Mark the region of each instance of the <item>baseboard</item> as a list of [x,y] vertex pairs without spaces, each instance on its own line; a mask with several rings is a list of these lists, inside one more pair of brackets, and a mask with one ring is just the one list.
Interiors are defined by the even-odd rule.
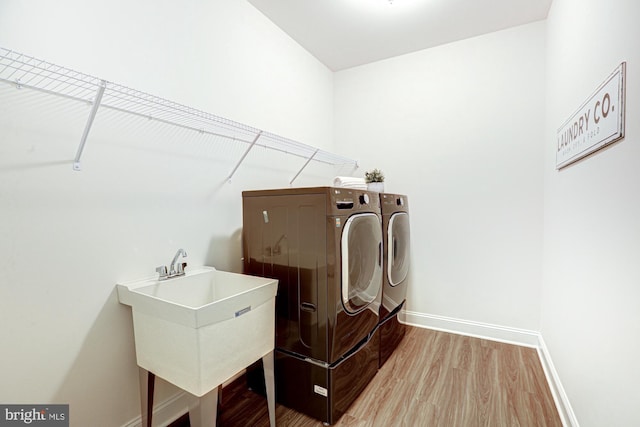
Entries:
[[[164,401],[154,405],[153,414],[154,425],[167,426],[188,412],[190,405],[196,397],[184,391],[179,391]],[[121,427],[142,427],[142,417],[140,415]],[[225,387],[244,375],[246,371],[244,369],[223,383],[222,386]]]
[[565,391],[562,385],[558,374],[553,364],[550,354],[542,337],[540,334],[537,348],[538,354],[555,402],[560,416],[564,426],[571,427],[579,427],[579,424]]
[[528,347],[536,348],[541,363],[562,422],[564,427],[579,427],[579,424],[562,385],[558,374],[554,366],[549,352],[540,333],[536,331],[514,328],[440,316],[402,310],[399,315],[399,319],[402,323],[413,326],[453,333]]
[[408,311],[400,312],[399,318],[401,322],[409,325],[459,334],[524,346],[537,348],[539,333],[535,331],[501,326],[484,323],[427,314]]
[[[167,426],[187,412],[189,407],[190,400],[194,397],[185,391],[180,391],[167,399],[154,405],[153,416],[153,424],[160,426]],[[121,427],[142,427],[142,420],[141,416],[138,416]]]

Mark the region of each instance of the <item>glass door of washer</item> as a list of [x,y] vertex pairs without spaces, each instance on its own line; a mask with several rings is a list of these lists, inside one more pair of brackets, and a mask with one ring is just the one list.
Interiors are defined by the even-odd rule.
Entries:
[[347,313],[355,314],[363,310],[377,298],[382,282],[382,231],[380,219],[375,213],[355,214],[348,218],[343,228],[341,240],[342,270],[342,303]]
[[405,212],[400,212],[392,215],[389,220],[387,240],[388,244],[387,253],[387,274],[390,286],[396,286],[405,280],[407,276],[409,268],[409,246],[410,240],[409,215]]

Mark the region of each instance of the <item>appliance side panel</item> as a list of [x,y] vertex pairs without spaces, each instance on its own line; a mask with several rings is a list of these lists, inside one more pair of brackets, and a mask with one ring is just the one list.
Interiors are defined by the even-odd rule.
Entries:
[[329,369],[276,350],[275,356],[276,370],[276,391],[278,402],[323,422],[330,423]]
[[324,221],[326,210],[326,194],[288,194],[280,195],[272,193],[244,198],[245,273],[279,279],[276,301],[276,347],[322,361],[327,359],[326,328],[326,241],[324,237]]
[[315,197],[305,197],[305,203],[299,206],[297,212],[298,221],[291,225],[291,230],[296,239],[296,253],[290,255],[297,258],[297,270],[299,323],[300,341],[311,349],[311,356],[316,359],[327,360],[327,273],[326,238],[324,230],[325,208],[326,203],[323,197],[313,196]]

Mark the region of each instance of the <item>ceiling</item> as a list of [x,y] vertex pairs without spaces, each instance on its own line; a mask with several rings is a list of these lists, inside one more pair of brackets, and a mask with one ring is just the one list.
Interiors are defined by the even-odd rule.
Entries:
[[496,31],[545,19],[548,13],[552,0],[247,0],[255,7],[331,70],[336,71]]

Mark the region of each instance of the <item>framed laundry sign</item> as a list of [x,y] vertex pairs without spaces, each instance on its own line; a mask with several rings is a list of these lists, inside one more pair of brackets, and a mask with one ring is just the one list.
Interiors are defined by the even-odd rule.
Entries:
[[616,69],[577,110],[574,114],[561,125],[557,132],[556,168],[560,169],[624,137],[625,123],[625,102],[626,62],[622,62]]

